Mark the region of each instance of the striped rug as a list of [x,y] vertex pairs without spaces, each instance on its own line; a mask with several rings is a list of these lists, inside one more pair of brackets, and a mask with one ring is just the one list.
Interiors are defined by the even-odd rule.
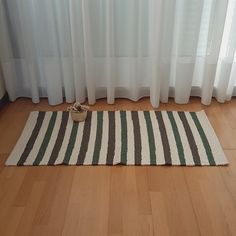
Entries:
[[73,123],[68,112],[31,112],[22,134],[5,164],[8,165],[16,165],[20,166],[25,165],[56,165],[60,164],[69,165],[114,165],[118,164],[129,165],[180,165],[195,166],[208,165],[212,166],[217,165],[224,165],[228,163],[220,144],[210,124],[204,111],[196,112],[148,111],[94,111],[88,113],[87,121],[80,123]]

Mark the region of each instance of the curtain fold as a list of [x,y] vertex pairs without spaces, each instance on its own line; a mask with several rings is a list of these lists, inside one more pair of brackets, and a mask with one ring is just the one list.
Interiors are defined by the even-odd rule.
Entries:
[[167,103],[169,97],[174,97],[175,101],[180,104],[187,103],[191,95],[201,97],[202,103],[209,105],[213,96],[220,102],[224,102],[236,94],[236,0],[39,0],[0,0],[0,66],[9,96],[12,101],[19,97],[31,97],[33,102],[38,103],[41,97],[48,97],[49,103],[53,105],[62,103],[64,97],[66,102],[78,101],[83,102],[87,99],[90,104],[94,104],[98,98],[107,97],[107,102],[112,105],[117,97],[123,97],[135,100],[148,95],[153,106],[158,107],[160,102]]

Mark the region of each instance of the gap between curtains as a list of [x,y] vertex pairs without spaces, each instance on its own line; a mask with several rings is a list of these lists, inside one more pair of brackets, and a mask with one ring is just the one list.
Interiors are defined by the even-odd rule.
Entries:
[[208,105],[214,95],[220,103],[231,99],[232,95],[236,95],[236,58],[235,54],[236,44],[236,0],[230,0],[64,0],[0,0],[0,67],[6,86],[7,91],[12,101],[19,97],[31,97],[33,102],[37,103],[41,97],[48,97],[49,103],[53,105],[62,103],[65,96],[66,102],[83,101],[87,98],[90,104],[94,104],[97,98],[107,97],[107,103],[114,103],[115,98],[123,97],[135,100],[148,95],[153,106],[158,107],[160,102],[168,102],[168,97],[174,97],[175,101],[180,104],[188,102],[190,95],[201,97],[202,103]]

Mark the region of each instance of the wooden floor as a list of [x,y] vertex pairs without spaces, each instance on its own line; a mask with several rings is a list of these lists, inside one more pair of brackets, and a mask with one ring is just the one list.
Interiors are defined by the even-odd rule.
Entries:
[[[162,104],[159,109],[196,111],[204,109],[219,138],[221,143],[230,162],[229,167],[127,167],[123,166],[111,167],[106,166],[100,167],[75,166],[41,167],[4,167],[4,163],[17,140],[25,123],[30,111],[37,110],[64,110],[68,104],[64,104],[57,106],[49,106],[46,99],[36,105],[27,99],[20,99],[6,106],[0,113],[0,236],[17,235],[38,235],[43,236],[72,235],[87,236],[124,235],[130,236],[135,235],[145,236],[150,235],[185,235],[189,236],[198,235],[236,235],[236,99],[223,105],[213,101],[211,106],[203,106],[198,99],[193,98],[188,105],[176,105],[172,100],[167,104]],[[152,109],[149,99],[143,99],[136,103],[122,99],[118,99],[115,105],[107,105],[105,100],[99,100],[96,105],[90,108],[94,110],[117,110],[121,109],[132,110]]]

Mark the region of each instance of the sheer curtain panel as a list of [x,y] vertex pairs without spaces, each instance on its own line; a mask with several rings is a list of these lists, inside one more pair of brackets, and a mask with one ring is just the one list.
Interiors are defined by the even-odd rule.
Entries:
[[173,97],[177,103],[187,103],[191,95],[201,97],[202,103],[209,105],[213,96],[220,102],[230,100],[232,96],[236,94],[236,1],[232,0],[39,0],[0,0],[0,72],[5,81],[7,91],[12,101],[19,97],[30,97],[34,103],[38,103],[41,97],[48,97],[49,103],[53,105],[62,103],[65,96],[66,102],[85,101],[87,97],[90,104],[94,104],[98,98],[107,97],[107,103],[114,103],[115,98],[123,97],[135,100],[145,96],[150,96],[151,102],[154,107],[158,107],[160,102],[168,102],[168,97]]

